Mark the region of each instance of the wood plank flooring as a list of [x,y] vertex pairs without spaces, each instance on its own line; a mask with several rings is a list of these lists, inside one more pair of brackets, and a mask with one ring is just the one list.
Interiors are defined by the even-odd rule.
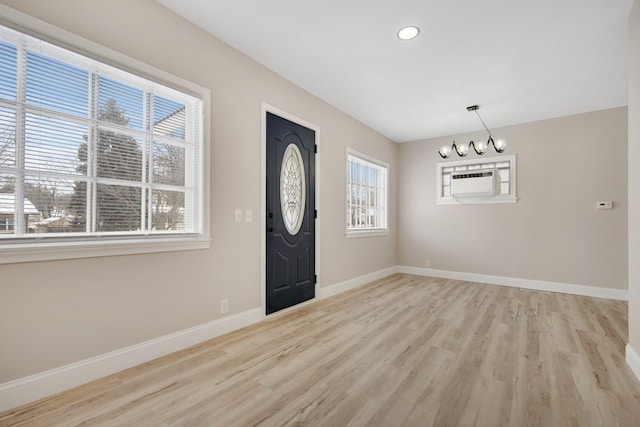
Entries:
[[627,304],[623,302],[561,294],[532,292],[513,288],[397,274],[371,284],[288,312],[247,328],[43,400],[0,414],[0,426],[35,426],[81,425],[86,426],[513,426],[640,426],[640,384],[624,361],[624,346],[627,340]]

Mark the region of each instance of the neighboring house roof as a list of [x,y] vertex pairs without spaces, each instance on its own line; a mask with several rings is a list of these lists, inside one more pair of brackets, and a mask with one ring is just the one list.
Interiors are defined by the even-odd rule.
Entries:
[[163,118],[154,123],[154,133],[156,133],[165,136],[174,136],[175,133],[180,131],[184,132],[185,122],[185,107],[183,107]]
[[74,217],[72,216],[66,216],[62,217],[51,217],[43,219],[40,220],[32,223],[30,221],[30,225],[37,226],[35,225],[46,226],[60,222],[69,222],[73,221]]
[[[15,195],[11,193],[0,193],[0,214],[15,214]],[[24,199],[24,214],[28,214],[30,215],[35,214],[39,214],[39,212],[36,208],[28,199]]]

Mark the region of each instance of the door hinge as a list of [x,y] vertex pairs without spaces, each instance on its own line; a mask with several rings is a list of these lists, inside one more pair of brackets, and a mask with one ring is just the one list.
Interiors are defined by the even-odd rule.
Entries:
[[318,152],[318,148],[317,144],[314,144],[314,154],[317,154]]
[[317,276],[318,275],[314,274],[314,284],[317,284]]
[[316,210],[314,210],[314,219],[317,219],[318,217],[318,211]]

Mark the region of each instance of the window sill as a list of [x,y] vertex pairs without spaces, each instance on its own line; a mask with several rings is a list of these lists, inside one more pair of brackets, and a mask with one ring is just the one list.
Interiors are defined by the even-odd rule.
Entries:
[[383,236],[389,235],[389,229],[374,229],[370,230],[356,230],[358,231],[353,230],[347,231],[345,235],[347,239],[348,238],[370,237]]
[[470,197],[460,198],[446,197],[440,198],[436,201],[438,205],[451,205],[474,204],[502,204],[517,203],[518,198],[514,196],[508,196],[502,195],[504,196],[480,197]]
[[0,244],[0,264],[84,258],[125,255],[208,249],[211,247],[211,240],[203,237],[162,237],[150,239],[117,239],[84,241],[50,242],[37,242]]

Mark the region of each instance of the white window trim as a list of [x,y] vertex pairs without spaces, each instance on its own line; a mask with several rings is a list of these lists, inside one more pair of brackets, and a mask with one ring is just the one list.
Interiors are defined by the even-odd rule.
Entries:
[[[385,204],[386,228],[355,229],[349,229],[347,224],[345,221],[345,238],[373,237],[389,235],[389,186],[390,168],[387,163],[375,158],[355,150],[347,147],[345,159],[345,167],[348,168],[348,157],[351,155],[367,161],[373,164],[386,168],[387,174],[387,179],[385,191]],[[347,209],[346,196],[345,198],[345,204],[344,213]]]
[[[436,172],[436,204],[441,205],[479,204],[496,204],[517,203],[516,166],[516,154],[512,155],[506,155],[490,157],[485,157],[437,163]],[[499,162],[504,162],[509,160],[510,164],[509,171],[510,194],[506,195],[502,195],[479,197],[472,197],[458,198],[451,196],[442,196],[442,169],[446,167],[465,166],[488,163]]]
[[345,237],[349,239],[350,238],[373,237],[381,236],[385,236],[390,234],[388,228],[386,229],[378,229],[356,230],[349,230],[345,233]]
[[202,99],[202,122],[203,130],[202,153],[199,167],[202,172],[201,201],[202,199],[201,233],[196,235],[164,236],[149,236],[130,238],[107,237],[90,240],[73,240],[20,243],[9,242],[0,244],[0,264],[66,259],[138,254],[205,249],[211,248],[210,227],[210,160],[210,90],[135,59],[95,43],[8,7],[0,4],[0,22],[16,29],[62,46],[68,49],[89,53],[96,59],[130,72],[197,96]]

